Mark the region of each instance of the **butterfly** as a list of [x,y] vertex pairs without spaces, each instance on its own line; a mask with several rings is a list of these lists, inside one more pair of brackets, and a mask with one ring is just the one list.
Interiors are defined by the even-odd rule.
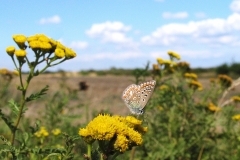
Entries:
[[130,85],[123,91],[122,98],[125,103],[130,110],[131,113],[134,114],[139,115],[144,113],[144,111],[143,110],[152,94],[154,90],[156,83],[156,81],[155,80],[151,80],[139,84],[139,85],[134,84]]

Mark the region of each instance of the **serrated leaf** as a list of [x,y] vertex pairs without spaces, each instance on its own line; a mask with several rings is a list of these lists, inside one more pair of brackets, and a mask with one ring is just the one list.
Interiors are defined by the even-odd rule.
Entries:
[[9,101],[8,102],[10,107],[13,113],[17,116],[18,116],[19,112],[19,107],[17,103],[12,99]]
[[49,88],[48,84],[46,87],[45,87],[39,92],[35,94],[31,94],[30,96],[26,98],[26,102],[27,102],[41,98],[42,95],[46,94],[46,92]]

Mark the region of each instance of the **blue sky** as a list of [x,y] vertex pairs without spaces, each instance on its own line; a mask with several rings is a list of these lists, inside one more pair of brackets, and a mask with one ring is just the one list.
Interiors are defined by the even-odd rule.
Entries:
[[[77,53],[77,57],[53,68],[50,70],[56,70],[61,69],[71,71],[78,71],[84,69],[108,69],[112,67],[123,68],[129,68],[144,67],[147,62],[156,63],[156,57],[167,59],[167,51],[171,50],[180,54],[182,58],[181,60],[190,62],[192,67],[211,67],[225,63],[240,62],[240,0],[226,0],[222,1],[216,0],[196,0],[192,1],[188,0],[63,0],[61,1],[51,0],[32,1],[28,0],[18,1],[2,0],[0,7],[1,12],[0,19],[1,23],[0,28],[1,35],[0,40],[1,43],[0,48],[2,55],[0,59],[0,68],[4,68],[15,69],[10,58],[5,51],[6,47],[15,44],[12,39],[12,34],[23,34],[27,36],[42,33],[56,40],[60,41],[66,46],[71,48]],[[34,54],[29,51],[28,55]]]

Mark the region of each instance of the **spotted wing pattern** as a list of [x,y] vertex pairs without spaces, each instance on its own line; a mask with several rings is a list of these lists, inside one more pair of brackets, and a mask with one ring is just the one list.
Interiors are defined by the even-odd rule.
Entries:
[[123,92],[122,98],[125,103],[130,110],[132,114],[138,114],[138,115],[143,113],[143,109],[146,105],[153,92],[155,87],[156,81],[152,80],[150,81],[149,81],[142,83],[138,85],[133,84],[127,87]]

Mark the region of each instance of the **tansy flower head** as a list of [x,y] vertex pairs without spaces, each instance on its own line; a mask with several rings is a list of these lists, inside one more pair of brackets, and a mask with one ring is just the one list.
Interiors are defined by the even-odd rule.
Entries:
[[203,89],[202,84],[199,82],[195,80],[191,80],[189,83],[189,87],[195,90],[198,89],[200,91]]
[[58,129],[54,129],[53,128],[52,133],[56,136],[60,134],[61,134],[61,130],[57,128]]
[[170,88],[166,85],[162,85],[158,88],[161,90],[168,90]]
[[179,60],[181,59],[180,55],[175,52],[171,51],[168,51],[168,53],[171,59],[172,58],[177,58],[175,59]]
[[38,41],[45,42],[50,42],[50,40],[47,36],[43,35],[40,35],[38,39]]
[[233,96],[231,99],[235,102],[240,102],[240,96]]
[[29,42],[29,47],[33,49],[39,49],[40,47],[40,42],[36,40],[33,40]]
[[26,47],[25,43],[27,39],[28,38],[24,35],[20,34],[16,35],[14,35],[12,36],[14,41],[16,42],[20,49],[26,49]]
[[1,68],[3,69],[0,69],[0,74],[5,75],[9,74],[11,72],[7,69],[5,68]]
[[15,57],[21,58],[25,57],[27,53],[25,50],[17,50],[13,53],[17,56]]
[[76,57],[76,53],[71,49],[67,48],[65,48],[65,57],[68,59]]
[[44,41],[40,43],[40,48],[44,51],[48,51],[52,48],[51,44],[45,41]]
[[157,61],[160,65],[164,64],[164,60],[161,58],[157,58]]
[[86,127],[87,128],[81,128],[79,131],[79,135],[82,136],[87,143],[91,143],[95,140],[102,141],[114,142],[113,144],[113,148],[121,152],[124,152],[129,148],[136,145],[141,145],[143,140],[142,141],[142,137],[141,133],[143,133],[147,132],[147,128],[141,127],[142,121],[139,120],[131,116],[124,117],[118,116],[103,115],[99,115],[90,122]]
[[232,119],[235,120],[240,120],[240,114],[239,114],[232,116]]
[[60,59],[64,57],[65,55],[64,50],[60,48],[56,48],[54,54],[55,52],[55,57],[60,58]]
[[232,78],[226,75],[222,74],[218,75],[218,77],[220,84],[224,87],[230,87],[232,84]]
[[35,132],[34,135],[39,138],[42,137],[47,137],[49,134],[45,127],[41,127],[39,131]]
[[208,108],[209,110],[214,112],[222,110],[221,109],[221,108],[216,106],[211,102],[210,104],[209,102]]
[[6,52],[7,52],[9,56],[13,56],[15,51],[15,47],[14,46],[10,46],[6,48]]
[[19,76],[19,71],[15,70],[14,69],[12,73],[17,76]]
[[197,80],[198,76],[194,73],[185,73],[184,76],[185,77],[190,79]]

